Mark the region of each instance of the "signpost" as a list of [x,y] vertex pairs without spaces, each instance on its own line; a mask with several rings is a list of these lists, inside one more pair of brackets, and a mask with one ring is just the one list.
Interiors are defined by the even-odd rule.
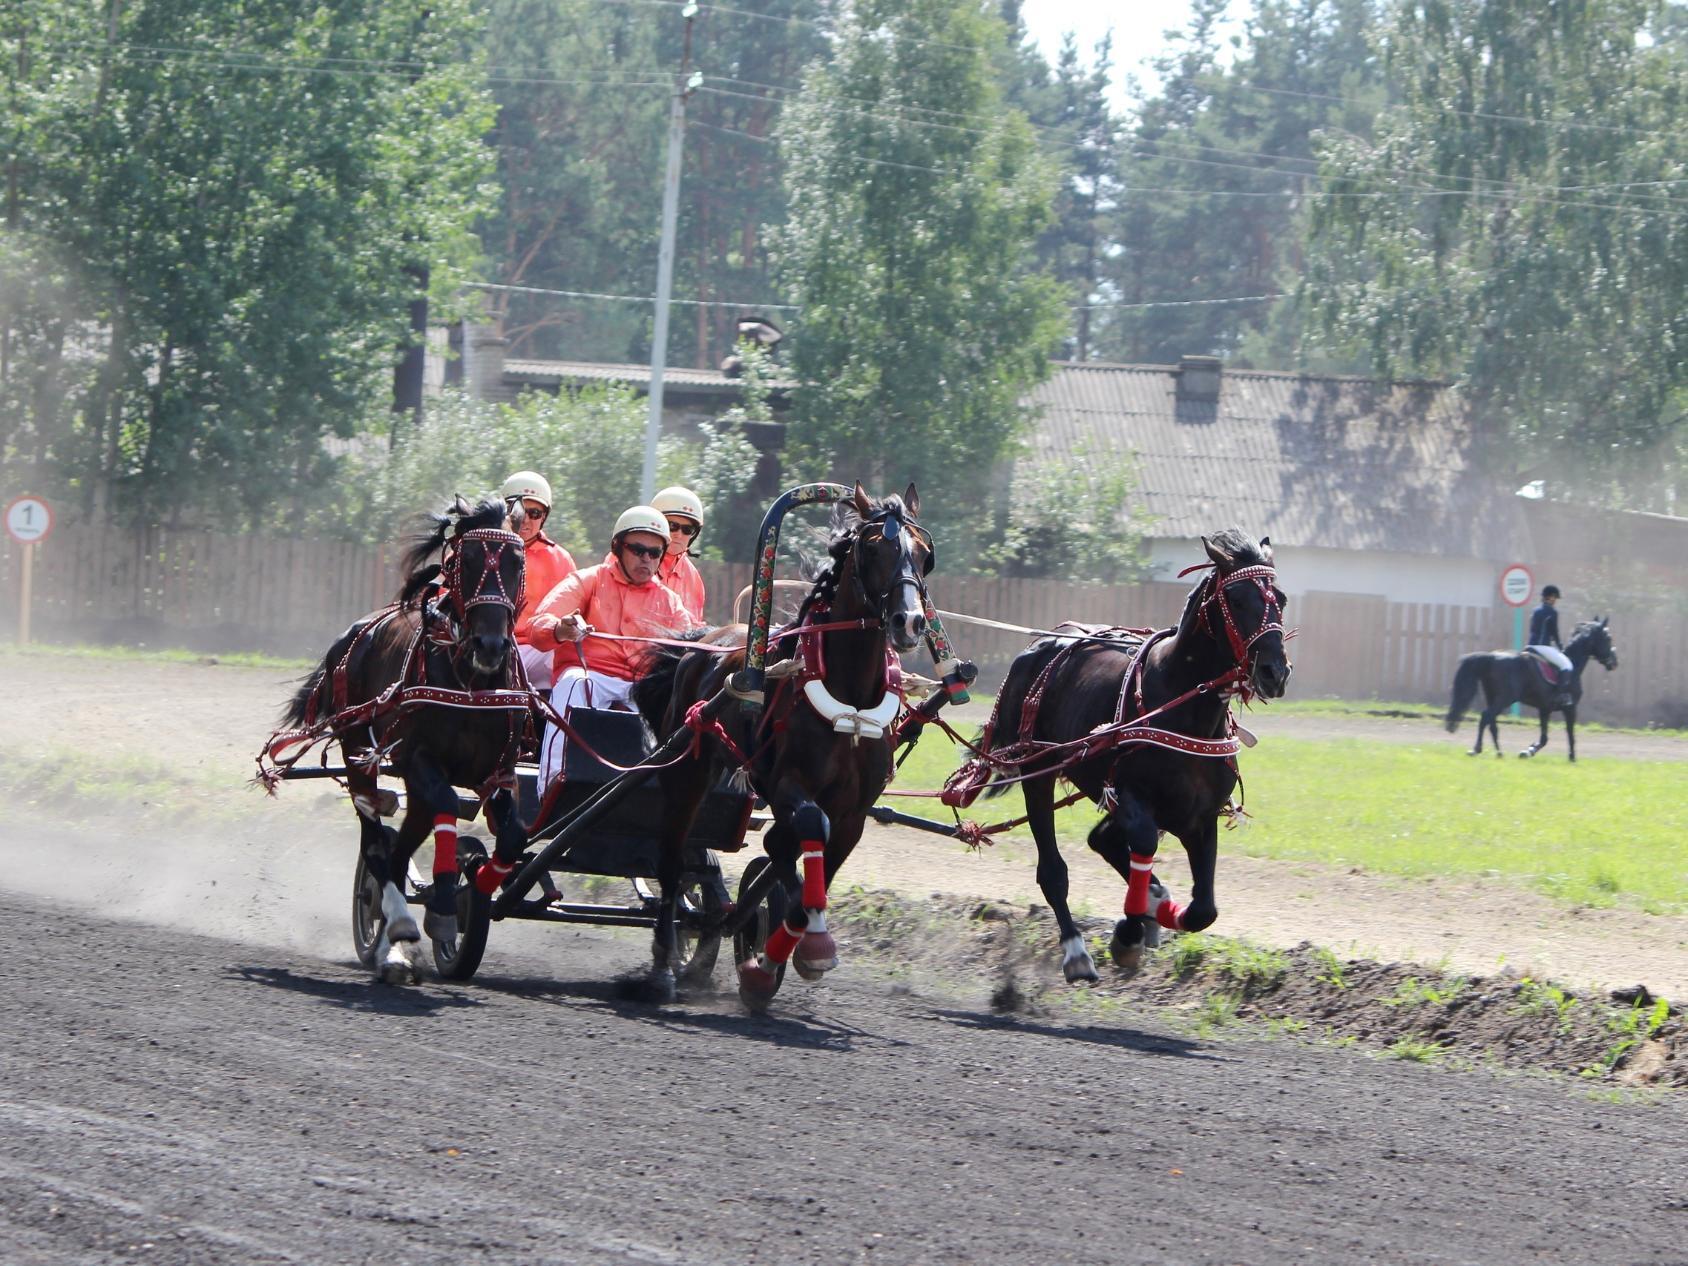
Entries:
[[19,645],[28,645],[30,640],[33,557],[37,545],[49,535],[53,522],[51,509],[42,498],[26,495],[15,498],[5,508],[5,527],[10,536],[21,544],[21,589],[19,611]]
[[[1534,590],[1533,576],[1528,567],[1519,562],[1505,568],[1501,574],[1499,584],[1501,598],[1514,609],[1513,632],[1514,650],[1522,650],[1524,646],[1524,609],[1528,604]],[[1515,703],[1511,710],[1514,716],[1520,715],[1520,705]]]

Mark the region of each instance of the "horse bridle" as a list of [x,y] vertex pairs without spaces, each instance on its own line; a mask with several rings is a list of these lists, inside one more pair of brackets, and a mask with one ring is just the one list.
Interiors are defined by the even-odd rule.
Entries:
[[[448,543],[442,565],[442,579],[447,588],[455,622],[465,627],[468,614],[475,606],[494,604],[503,607],[514,620],[525,599],[525,565],[521,570],[514,596],[507,593],[502,574],[502,564],[506,551],[514,550],[519,558],[524,546],[519,534],[494,527],[469,530]],[[476,541],[483,545],[484,568],[476,580],[474,593],[465,593],[463,585],[463,544]]]
[[[1181,576],[1204,567],[1214,568],[1207,581],[1212,591],[1200,601],[1199,612],[1204,628],[1214,631],[1208,615],[1208,607],[1217,605],[1234,662],[1240,668],[1247,668],[1254,644],[1261,638],[1273,631],[1283,635],[1282,611],[1285,603],[1275,583],[1276,577],[1275,567],[1269,564],[1254,564],[1221,574],[1216,564],[1208,563],[1180,572]],[[1232,584],[1252,582],[1261,594],[1264,605],[1262,624],[1252,635],[1245,639],[1239,629],[1226,592]]]
[[[904,521],[896,509],[886,508],[865,519],[852,547],[853,552],[871,540],[864,529],[877,525],[882,540],[894,543],[898,550],[898,564],[884,591],[877,596],[876,610],[880,619],[884,620],[893,592],[903,587],[912,587],[916,593],[918,609],[924,610],[927,603],[927,592],[923,578],[931,573],[935,564],[935,547],[929,534],[917,525]],[[863,568],[859,555],[852,570],[852,577],[863,606],[875,606],[874,599],[868,594],[862,578]],[[917,575],[909,542],[911,538],[919,540],[926,550],[925,560]]]

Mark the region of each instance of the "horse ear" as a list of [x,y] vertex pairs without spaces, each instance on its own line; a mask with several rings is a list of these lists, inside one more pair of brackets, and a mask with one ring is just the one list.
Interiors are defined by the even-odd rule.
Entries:
[[871,512],[872,507],[871,499],[858,479],[854,486],[853,500],[855,508],[862,517],[866,518]]
[[470,515],[471,507],[461,493],[455,493],[449,513],[460,517]]
[[1602,616],[1600,619],[1600,625],[1603,629],[1607,627],[1609,619],[1609,616]]
[[1232,561],[1230,556],[1221,552],[1209,537],[1203,535],[1201,539],[1206,553],[1215,565],[1223,567]]
[[915,518],[919,518],[920,506],[920,499],[915,483],[911,481],[906,490],[903,499],[905,507],[910,515]]

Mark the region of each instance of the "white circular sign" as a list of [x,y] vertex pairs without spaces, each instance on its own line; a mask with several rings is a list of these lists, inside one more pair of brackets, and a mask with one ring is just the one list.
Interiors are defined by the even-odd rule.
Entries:
[[1506,603],[1514,607],[1521,607],[1528,604],[1534,587],[1532,574],[1527,567],[1521,564],[1515,564],[1506,568],[1501,574],[1500,583],[1501,596]]
[[13,538],[23,544],[31,544],[43,540],[50,532],[52,525],[52,516],[50,508],[44,500],[31,496],[20,496],[8,504],[5,513],[6,530]]

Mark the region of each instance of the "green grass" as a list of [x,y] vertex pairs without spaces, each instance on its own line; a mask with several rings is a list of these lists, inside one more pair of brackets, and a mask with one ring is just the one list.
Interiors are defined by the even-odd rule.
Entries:
[[0,656],[15,658],[43,657],[83,659],[124,662],[152,662],[259,668],[301,672],[316,668],[318,661],[247,652],[211,653],[179,649],[152,649],[116,646],[56,645],[33,643],[27,647],[0,643]]
[[213,772],[185,770],[171,764],[141,756],[110,754],[95,759],[87,751],[71,748],[50,748],[27,754],[0,750],[0,792],[16,807],[62,812],[75,819],[89,812],[113,812],[138,807],[162,812],[172,816],[224,818],[250,812],[253,804],[231,795],[251,774],[236,762]]
[[[1682,794],[1683,766],[1675,762],[1602,760],[1596,745],[1584,748],[1584,761],[1572,766],[1557,747],[1535,760],[1469,758],[1456,740],[1410,744],[1277,738],[1242,753],[1248,821],[1236,831],[1221,831],[1221,851],[1417,878],[1501,879],[1529,886],[1568,903],[1586,905],[1632,904],[1654,914],[1688,911],[1688,868],[1682,865],[1681,840],[1688,836],[1688,797]],[[918,746],[898,777],[898,788],[936,789],[961,758],[934,733]],[[1057,815],[1061,840],[1080,849],[1098,813],[1083,801]],[[1022,816],[1022,799],[1016,789],[998,799],[980,799],[964,816],[986,823]],[[945,819],[949,815],[937,801],[890,801],[904,811]],[[1174,858],[1181,850],[1169,838],[1162,853]],[[1009,835],[1027,836],[1023,825]]]

